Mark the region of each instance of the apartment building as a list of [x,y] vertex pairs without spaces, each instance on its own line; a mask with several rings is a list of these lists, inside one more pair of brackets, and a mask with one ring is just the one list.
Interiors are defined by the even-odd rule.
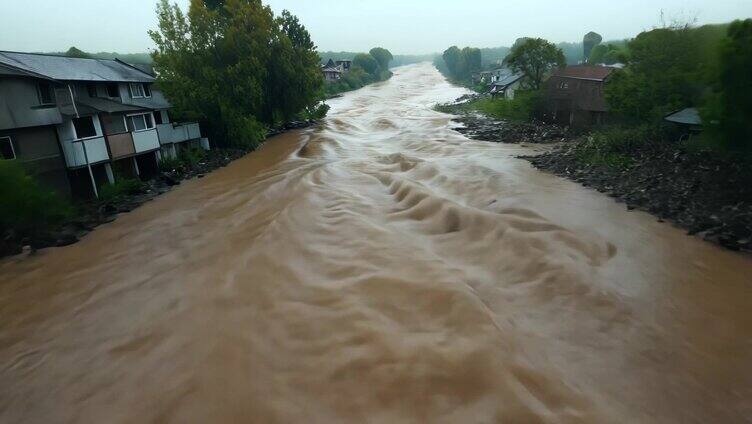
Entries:
[[154,86],[155,76],[119,60],[73,58],[51,55],[0,51],[0,159],[20,160],[43,183],[63,193],[78,197],[96,196],[101,185],[115,182],[117,178],[146,178],[158,172],[158,162],[162,156],[175,156],[182,145],[199,143],[208,149],[208,141],[202,138],[197,123],[172,123],[169,114],[170,104]]

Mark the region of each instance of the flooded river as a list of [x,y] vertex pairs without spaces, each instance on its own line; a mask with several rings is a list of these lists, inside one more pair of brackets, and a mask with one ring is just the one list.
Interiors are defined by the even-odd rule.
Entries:
[[431,105],[462,95],[427,64],[399,68],[393,78],[331,101],[332,111],[323,126],[277,137],[258,151],[200,180],[193,180],[88,235],[79,244],[0,261],[0,423],[199,423],[220,422],[297,423],[698,422],[741,422],[752,419],[752,259],[703,242],[648,215],[629,211],[599,193],[534,169],[516,156],[532,148],[471,141],[452,130],[449,116],[432,111]]

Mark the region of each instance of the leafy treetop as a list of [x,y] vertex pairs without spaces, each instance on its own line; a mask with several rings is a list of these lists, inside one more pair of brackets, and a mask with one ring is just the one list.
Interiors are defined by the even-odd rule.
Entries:
[[550,71],[556,68],[562,68],[567,65],[563,52],[557,47],[551,43],[541,38],[528,38],[518,42],[504,61],[513,71],[523,73],[525,83],[528,87],[536,90],[540,88],[545,77]]

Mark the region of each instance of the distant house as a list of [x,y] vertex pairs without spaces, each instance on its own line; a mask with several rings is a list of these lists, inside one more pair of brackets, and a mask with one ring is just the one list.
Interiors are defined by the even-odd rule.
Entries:
[[341,79],[343,74],[351,69],[352,61],[348,60],[341,60],[336,62],[336,64],[334,60],[330,59],[325,65],[322,65],[322,73],[324,77],[325,81],[330,82],[337,81]]
[[340,69],[336,68],[323,68],[322,71],[325,81],[331,82],[332,81],[337,81],[341,79],[343,73]]
[[515,73],[510,70],[506,70],[508,71],[501,75],[497,75],[496,81],[492,82],[490,86],[489,93],[495,98],[500,98],[513,99],[517,90],[519,89],[524,76],[522,73]]
[[611,67],[582,65],[578,65],[556,70],[545,83],[546,96],[545,96],[546,110],[557,124],[575,126],[587,126],[604,122],[608,109],[604,94],[604,86],[608,79],[615,69]]
[[336,65],[342,68],[343,72],[349,72],[351,68],[352,64],[352,60],[338,60],[337,62],[336,60]]
[[683,134],[681,136],[680,141],[686,137],[689,139],[695,134],[702,132],[702,120],[698,109],[694,108],[686,108],[669,114],[663,119],[674,124],[683,130]]
[[114,183],[116,178],[147,176],[158,172],[158,160],[163,156],[175,156],[178,146],[190,143],[209,145],[202,137],[197,123],[180,124],[171,122],[167,111],[172,107],[159,90],[153,87],[154,76],[119,60],[76,58],[39,54],[0,51],[0,159],[21,161],[44,184],[68,195],[87,197],[97,193],[102,184]]

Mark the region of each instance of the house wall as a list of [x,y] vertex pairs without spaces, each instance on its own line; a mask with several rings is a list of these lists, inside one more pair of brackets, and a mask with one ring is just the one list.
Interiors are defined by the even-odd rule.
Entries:
[[519,90],[521,84],[521,80],[518,80],[518,81],[508,86],[505,95],[507,99],[514,99],[516,91]]
[[607,117],[607,106],[603,92],[604,82],[571,78],[551,77],[546,83],[546,112],[556,124],[578,127],[588,127],[606,122]]
[[65,162],[57,140],[54,126],[44,126],[42,127],[33,127],[4,130],[0,130],[0,137],[9,136],[13,145],[17,160],[21,161],[29,174],[33,175],[40,183],[66,196],[70,195],[71,189],[67,179]]
[[62,117],[57,107],[40,106],[36,84],[39,79],[23,77],[0,76],[0,130],[5,129],[53,125],[62,122]]
[[324,76],[325,80],[330,81],[335,81],[340,79],[340,74],[336,72],[324,72]]

